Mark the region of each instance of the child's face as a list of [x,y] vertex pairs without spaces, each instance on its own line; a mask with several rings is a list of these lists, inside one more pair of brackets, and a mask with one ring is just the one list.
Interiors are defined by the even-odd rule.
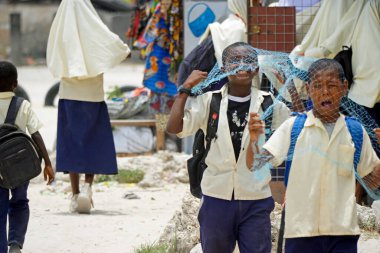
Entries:
[[322,70],[318,71],[311,77],[311,81],[306,86],[310,97],[313,103],[313,111],[316,116],[324,121],[329,121],[335,119],[339,113],[339,108],[341,101],[342,97],[346,95],[348,86],[347,81],[341,82],[338,73],[332,69],[330,70]]
[[251,85],[253,77],[258,73],[258,65],[256,56],[253,55],[253,52],[243,47],[238,47],[234,49],[233,54],[229,55],[228,59],[227,59],[222,68],[222,72],[233,72],[228,77],[229,83],[235,85]]

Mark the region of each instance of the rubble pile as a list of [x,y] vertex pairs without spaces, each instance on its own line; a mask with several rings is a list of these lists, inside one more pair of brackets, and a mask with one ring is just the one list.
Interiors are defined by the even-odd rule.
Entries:
[[143,156],[124,158],[118,159],[118,165],[119,169],[127,169],[132,170],[136,169],[143,170],[145,173],[144,179],[137,185],[145,188],[150,187],[162,187],[169,183],[188,183],[188,177],[186,165],[186,162],[189,157],[189,155],[181,153],[176,153],[168,151],[160,151],[150,156]]
[[[181,253],[183,252],[202,253],[202,250],[199,244],[200,240],[199,230],[199,226],[197,218],[200,203],[199,199],[195,198],[191,195],[188,192],[183,199],[182,205],[179,211],[176,212],[166,227],[160,238],[160,242],[165,242],[171,245],[175,244],[177,252]],[[361,243],[367,240],[375,239],[380,240],[380,229],[379,231],[380,225],[376,218],[375,211],[371,208],[357,205],[358,219],[359,226],[362,234],[360,238]],[[272,252],[276,252],[277,248],[278,235],[281,221],[281,214],[282,208],[280,204],[276,203],[274,210],[271,214],[272,244]],[[239,251],[236,249],[235,253]]]

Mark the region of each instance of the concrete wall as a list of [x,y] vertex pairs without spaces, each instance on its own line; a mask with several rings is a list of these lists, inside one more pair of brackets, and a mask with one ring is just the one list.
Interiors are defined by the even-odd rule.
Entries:
[[[16,12],[21,13],[22,33],[22,49],[23,63],[26,63],[26,58],[29,57],[36,59],[44,60],[46,56],[46,46],[51,24],[55,13],[58,7],[58,4],[12,4],[0,4],[0,59],[9,59],[11,45],[10,36],[10,26],[9,22],[11,13]],[[125,33],[129,27],[131,22],[130,13],[110,13],[102,11],[98,11],[99,15],[107,26],[114,32],[119,35],[121,39],[126,40]]]

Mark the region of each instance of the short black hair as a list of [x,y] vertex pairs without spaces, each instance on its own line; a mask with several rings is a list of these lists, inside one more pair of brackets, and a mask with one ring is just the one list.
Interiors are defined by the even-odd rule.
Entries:
[[338,74],[339,79],[342,84],[346,79],[344,72],[344,71],[341,65],[338,61],[331,59],[324,58],[316,61],[311,64],[308,70],[307,77],[307,81],[310,83],[312,79],[312,76],[316,74],[317,72],[327,70],[332,70]]
[[17,80],[18,76],[16,67],[10,62],[6,61],[0,61],[0,92],[8,91],[12,91],[16,82],[17,85]]
[[245,42],[236,42],[228,46],[223,50],[222,57],[222,61],[223,67],[229,58],[229,56],[234,55],[234,50],[239,47],[242,47],[246,49],[249,53],[247,56],[247,57],[251,57],[255,60],[257,61],[257,53],[255,49],[249,44]]

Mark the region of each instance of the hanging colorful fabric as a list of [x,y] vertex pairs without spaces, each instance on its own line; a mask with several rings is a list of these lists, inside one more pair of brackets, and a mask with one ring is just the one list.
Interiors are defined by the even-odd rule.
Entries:
[[170,52],[171,40],[169,30],[169,23],[165,17],[164,13],[162,13],[159,4],[148,23],[141,43],[146,44],[145,51],[147,56],[143,84],[154,92],[159,93],[165,93],[173,97],[177,92],[177,88],[175,84],[174,75],[173,76],[170,70],[171,62],[171,56]]

